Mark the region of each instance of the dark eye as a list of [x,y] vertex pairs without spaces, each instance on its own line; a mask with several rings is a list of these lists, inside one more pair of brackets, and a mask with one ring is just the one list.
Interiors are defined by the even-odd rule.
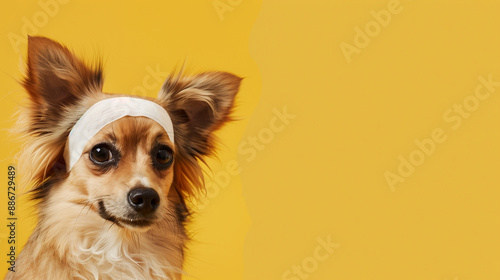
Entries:
[[168,167],[173,161],[173,153],[171,149],[169,147],[165,146],[161,146],[154,149],[152,154],[153,158],[153,163],[160,169],[164,169]]
[[109,162],[113,157],[111,150],[107,147],[103,145],[97,145],[92,148],[92,149],[90,153],[90,158],[94,163],[101,164]]

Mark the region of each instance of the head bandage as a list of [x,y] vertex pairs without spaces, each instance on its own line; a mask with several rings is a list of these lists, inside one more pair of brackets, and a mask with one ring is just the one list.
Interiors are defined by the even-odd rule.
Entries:
[[165,109],[154,102],[138,98],[126,97],[116,97],[103,100],[96,103],[87,110],[77,122],[72,129],[68,137],[64,153],[64,157],[68,172],[74,166],[81,156],[87,143],[105,126],[117,120],[126,116],[141,117],[146,117],[153,120],[163,127],[171,141],[174,142],[174,131],[172,122],[170,117]]

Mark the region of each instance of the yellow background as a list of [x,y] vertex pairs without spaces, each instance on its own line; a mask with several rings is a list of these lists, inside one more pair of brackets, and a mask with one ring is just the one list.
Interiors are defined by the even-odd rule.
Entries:
[[[500,87],[494,86],[489,97],[479,101],[458,126],[443,116],[459,104],[472,101],[481,76],[500,82],[500,1],[394,1],[255,1],[241,0],[199,1],[142,1],[132,4],[121,1],[86,1],[68,0],[43,24],[35,25],[35,34],[51,37],[72,47],[79,54],[91,59],[100,55],[105,61],[105,91],[129,94],[145,87],[144,80],[155,67],[166,73],[183,64],[191,71],[224,70],[246,77],[238,98],[236,114],[241,120],[227,126],[219,134],[223,140],[218,159],[210,162],[213,178],[208,180],[209,194],[202,202],[190,228],[194,234],[186,263],[187,279],[245,279],[446,280],[500,280],[500,109]],[[7,131],[13,124],[12,116],[25,94],[15,80],[21,77],[19,51],[24,58],[26,43],[23,25],[45,9],[36,1],[3,2],[1,9],[0,46],[1,166],[3,191],[0,195],[0,228],[1,232],[0,275],[6,271],[6,168],[13,163],[17,145]],[[391,188],[385,178],[387,171],[400,176],[401,157],[407,160],[420,150],[416,143],[429,138],[439,128],[445,137],[412,173]],[[25,242],[35,221],[23,198],[18,199],[18,242]],[[347,44],[356,47],[356,30],[366,33],[371,33],[354,54],[346,56],[341,47]],[[329,238],[337,247],[321,261],[315,253],[321,241]],[[294,116],[276,130],[278,113],[284,110]],[[382,26],[375,18],[383,10],[394,11]],[[8,34],[24,37],[20,47],[12,47]],[[154,96],[160,86],[146,89],[147,95]],[[241,169],[234,173],[235,159]]]

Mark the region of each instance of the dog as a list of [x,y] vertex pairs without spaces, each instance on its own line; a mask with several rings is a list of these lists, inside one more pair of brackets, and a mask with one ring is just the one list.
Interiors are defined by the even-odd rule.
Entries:
[[28,40],[27,71],[22,83],[29,96],[27,105],[21,112],[16,127],[22,133],[24,144],[19,156],[19,169],[23,176],[23,185],[29,186],[38,216],[36,227],[17,259],[15,272],[8,272],[6,279],[48,280],[69,279],[180,279],[184,273],[182,269],[186,242],[190,239],[185,227],[190,213],[185,201],[204,193],[202,166],[205,157],[213,154],[217,140],[214,132],[230,121],[236,94],[239,90],[242,78],[226,72],[207,72],[190,76],[180,73],[173,74],[166,79],[156,99],[104,93],[101,62],[87,64],[62,44],[44,37],[30,36]]

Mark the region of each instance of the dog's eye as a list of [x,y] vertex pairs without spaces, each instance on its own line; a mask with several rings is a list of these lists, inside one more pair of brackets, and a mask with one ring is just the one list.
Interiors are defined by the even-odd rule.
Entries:
[[171,149],[169,147],[165,146],[161,146],[154,149],[153,150],[153,155],[152,153],[153,158],[153,162],[159,169],[166,168],[173,162],[173,153]]
[[104,146],[101,146],[99,145],[92,148],[90,155],[91,160],[98,164],[101,163],[105,163],[111,160],[112,158],[112,153],[110,149]]

